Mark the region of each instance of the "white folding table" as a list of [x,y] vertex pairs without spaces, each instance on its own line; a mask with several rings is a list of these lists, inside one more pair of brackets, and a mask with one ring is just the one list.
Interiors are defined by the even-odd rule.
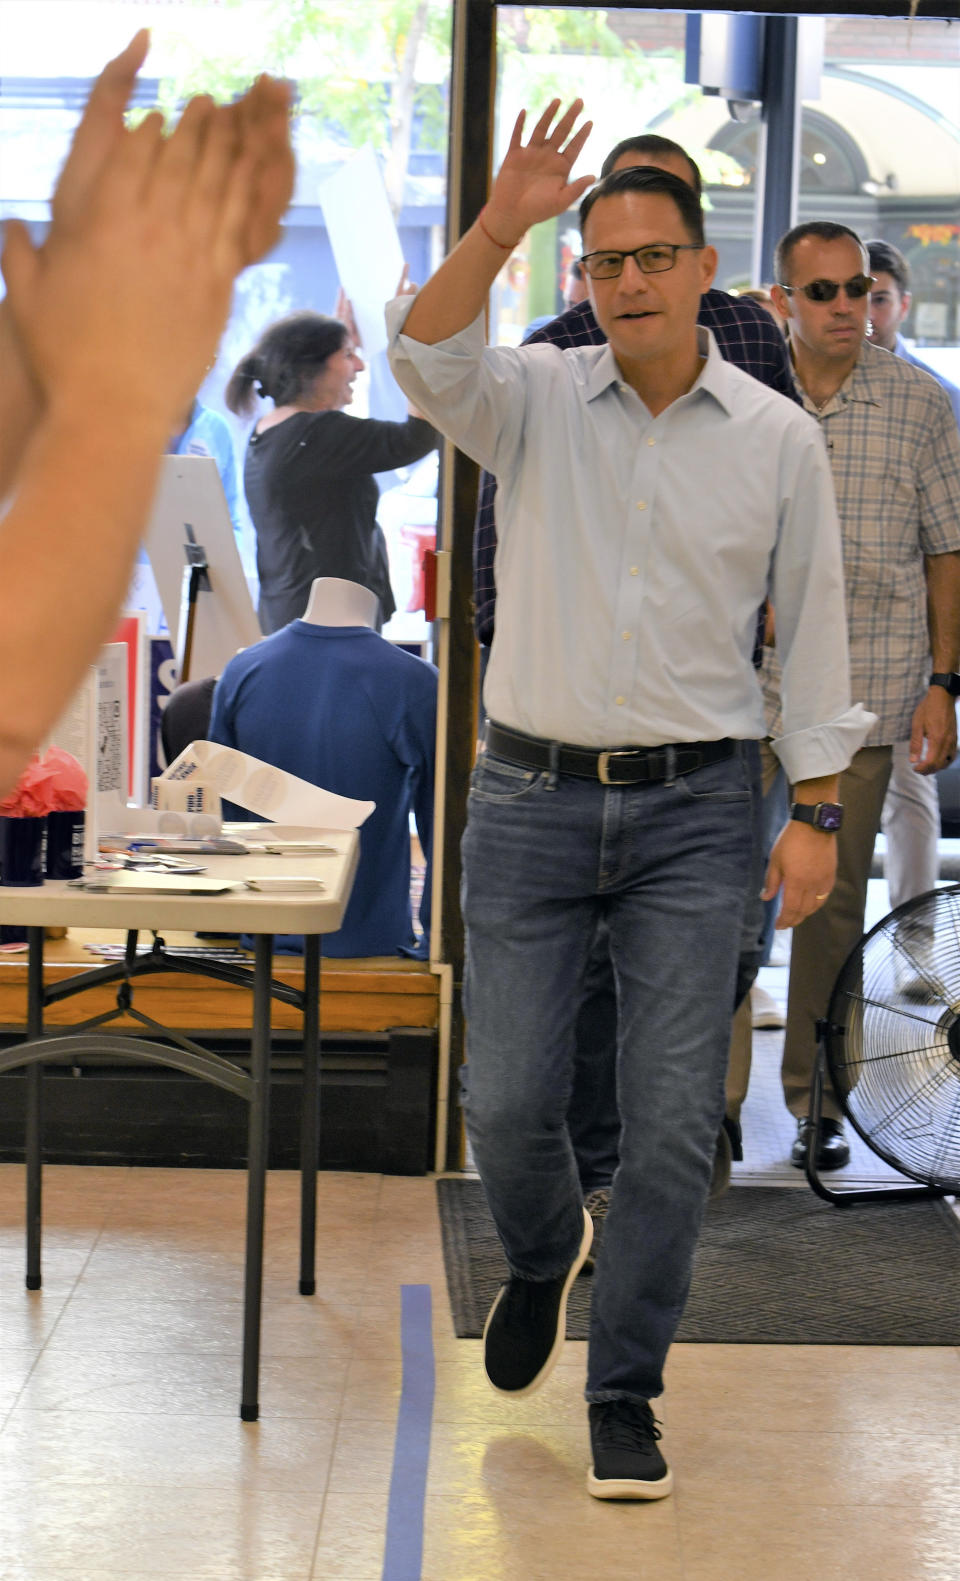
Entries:
[[[307,1295],[315,1292],[316,1183],[319,1133],[320,937],[340,929],[360,853],[357,831],[316,831],[332,854],[304,856],[228,855],[202,857],[205,878],[230,880],[296,875],[322,879],[323,889],[277,894],[244,889],[216,894],[99,893],[79,890],[60,880],[32,888],[0,887],[0,921],[29,931],[27,1038],[0,1055],[0,1072],[27,1066],[26,1175],[26,1288],[40,1289],[42,1209],[42,1063],[106,1053],[126,1059],[156,1063],[187,1072],[234,1093],[249,1104],[248,1172],[241,1419],[257,1420],[266,1166],[267,1162],[272,997],[297,1005],[303,1013],[303,1077],[301,1123],[301,1253],[299,1291]],[[135,1009],[132,984],[139,975],[165,971],[198,974],[253,989],[249,1072]],[[44,927],[62,925],[127,930],[124,961],[92,968],[45,988],[43,978]],[[253,968],[179,953],[163,942],[163,929],[248,934],[254,937]],[[45,1034],[43,1013],[48,1006],[94,986],[118,983],[117,1008],[78,1024],[67,1033]],[[303,991],[272,979],[273,938],[278,934],[305,935]],[[121,1015],[134,1017],[153,1037],[103,1032],[104,1024]],[[137,939],[142,929],[155,934],[151,953],[137,955]]]

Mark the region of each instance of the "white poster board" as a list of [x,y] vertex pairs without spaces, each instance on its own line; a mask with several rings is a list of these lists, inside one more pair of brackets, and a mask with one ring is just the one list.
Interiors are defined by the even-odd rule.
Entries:
[[375,153],[367,146],[319,184],[317,192],[341,285],[352,305],[363,351],[367,361],[386,349],[387,341],[384,314],[385,304],[395,296],[404,264],[399,238]]
[[128,682],[128,653],[126,643],[106,644],[101,650],[97,663],[97,732],[95,761],[87,812],[93,807],[93,825],[97,832],[111,827],[113,808],[127,806],[129,708],[130,698]]
[[80,687],[46,741],[45,746],[54,745],[72,754],[81,765],[88,779],[88,794],[85,819],[84,862],[92,864],[97,854],[97,791],[99,674],[97,666],[90,666]]
[[179,677],[181,681],[219,675],[230,658],[239,650],[260,641],[262,635],[252,603],[216,463],[212,457],[190,456],[165,456],[160,480],[144,542],[157,585],[175,653],[178,648],[183,571],[187,564],[185,546],[190,539],[205,550],[209,584],[198,591],[189,675]]
[[127,801],[129,712],[128,661],[126,644],[108,644],[102,649],[97,663],[98,677],[97,738],[95,783],[98,795]]

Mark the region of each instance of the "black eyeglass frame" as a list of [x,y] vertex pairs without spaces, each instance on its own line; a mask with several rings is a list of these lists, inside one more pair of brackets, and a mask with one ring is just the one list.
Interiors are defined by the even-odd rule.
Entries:
[[[790,294],[801,292],[812,302],[819,304],[833,303],[842,288],[850,300],[859,300],[870,295],[871,288],[876,282],[876,277],[861,273],[841,282],[818,278],[802,286],[792,286],[777,282],[785,293]],[[856,285],[855,291],[850,289]]]
[[[685,250],[697,251],[704,250],[706,243],[693,244],[654,243],[633,250],[607,249],[600,249],[582,256],[579,261],[591,279],[615,279],[621,276],[626,258],[632,258],[642,273],[647,274],[667,272],[675,267],[678,252]],[[595,274],[590,266],[590,260],[599,257],[614,257],[620,257],[620,267],[612,274]],[[645,267],[641,254],[667,250],[671,252],[671,261],[663,266],[655,269]]]

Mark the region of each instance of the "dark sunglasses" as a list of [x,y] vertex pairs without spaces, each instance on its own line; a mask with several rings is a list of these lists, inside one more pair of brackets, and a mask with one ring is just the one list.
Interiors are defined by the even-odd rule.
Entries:
[[842,288],[849,300],[858,300],[868,295],[875,281],[873,277],[861,273],[852,277],[843,283],[825,279],[816,279],[806,285],[795,287],[783,284],[780,288],[790,295],[799,290],[813,303],[832,303]]

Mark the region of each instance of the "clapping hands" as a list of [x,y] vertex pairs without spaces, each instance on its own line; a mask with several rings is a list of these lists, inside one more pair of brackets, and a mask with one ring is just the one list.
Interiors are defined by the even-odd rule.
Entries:
[[214,353],[228,313],[236,273],[274,244],[292,190],[294,167],[289,134],[289,92],[286,85],[262,76],[237,104],[220,107],[204,96],[191,100],[170,136],[156,111],[130,131],[122,120],[136,74],[145,57],[149,37],[142,31],[104,70],[93,89],[54,195],[49,236],[36,248],[21,224],[7,224],[2,266],[20,345],[31,374],[47,402],[59,399],[136,403],[146,419],[165,426],[193,395]]

